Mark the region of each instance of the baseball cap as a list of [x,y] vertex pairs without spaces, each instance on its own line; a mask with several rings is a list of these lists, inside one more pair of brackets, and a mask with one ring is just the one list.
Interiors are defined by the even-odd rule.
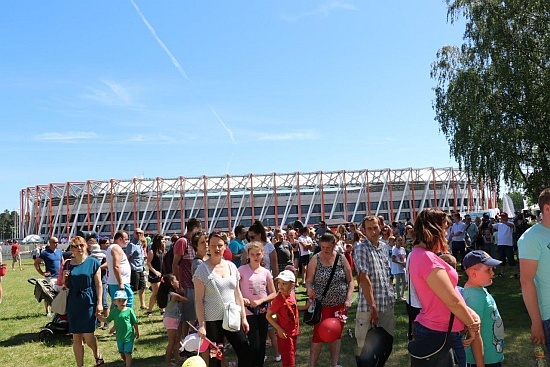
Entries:
[[282,281],[286,281],[295,282],[296,281],[295,276],[293,272],[289,270],[283,270],[283,271],[279,273],[279,275],[274,279],[281,279]]
[[115,293],[114,299],[122,299],[127,300],[128,298],[128,297],[125,290],[117,290]]
[[463,259],[462,264],[465,270],[466,269],[474,265],[481,264],[479,263],[489,266],[493,267],[501,264],[501,261],[492,258],[489,254],[482,250],[476,250],[469,252]]

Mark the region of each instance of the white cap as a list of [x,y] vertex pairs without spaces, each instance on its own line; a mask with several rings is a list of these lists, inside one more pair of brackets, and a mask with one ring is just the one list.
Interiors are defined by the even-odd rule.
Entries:
[[283,281],[290,281],[294,283],[297,281],[293,272],[289,270],[283,270],[283,271],[279,273],[279,275],[274,279],[280,279]]

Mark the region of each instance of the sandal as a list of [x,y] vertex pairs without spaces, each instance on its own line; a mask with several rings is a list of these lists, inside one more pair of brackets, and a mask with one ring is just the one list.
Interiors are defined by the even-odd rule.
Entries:
[[105,362],[104,361],[104,360],[101,355],[97,358],[95,358],[96,364],[96,366],[103,366]]
[[151,317],[153,313],[152,311],[147,311],[146,313],[146,317]]

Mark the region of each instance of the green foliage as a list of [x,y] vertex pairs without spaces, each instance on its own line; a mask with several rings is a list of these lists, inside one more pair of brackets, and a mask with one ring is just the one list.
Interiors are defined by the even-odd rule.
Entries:
[[498,191],[501,178],[512,187],[522,189],[531,197],[537,197],[541,189],[550,186],[550,119],[549,115],[550,47],[550,2],[546,0],[453,0],[447,0],[449,21],[453,22],[463,16],[467,22],[462,46],[445,46],[438,51],[437,59],[432,66],[431,77],[436,80],[434,108],[437,120],[450,145],[450,153],[473,180],[487,182]]
[[10,212],[6,209],[3,213],[0,213],[0,240],[4,240],[12,237],[13,233],[13,230],[18,219],[18,213],[15,211]]

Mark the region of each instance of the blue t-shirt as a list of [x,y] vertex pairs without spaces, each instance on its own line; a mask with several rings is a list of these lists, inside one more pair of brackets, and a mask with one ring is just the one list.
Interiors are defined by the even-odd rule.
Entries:
[[124,253],[128,256],[129,263],[132,270],[139,272],[144,272],[144,257],[143,250],[140,244],[134,244],[130,242],[127,246],[123,248]]
[[525,232],[518,241],[518,255],[519,259],[538,260],[538,265],[534,280],[536,287],[540,312],[543,320],[550,320],[550,228],[546,227],[539,222]]
[[46,247],[39,256],[44,262],[46,271],[50,273],[50,277],[57,277],[59,273],[62,256],[62,252],[59,248],[54,251],[49,247]]
[[[229,248],[231,251],[233,255],[237,255],[242,254],[244,247],[244,243],[243,241],[238,239],[239,238],[234,238],[229,244]],[[241,260],[240,258],[238,259],[233,261],[237,268],[241,265]]]
[[[462,290],[462,295],[467,305],[475,311],[479,315],[481,323],[481,337],[483,342],[484,356],[484,360],[486,364],[494,364],[503,361],[504,357],[503,351],[504,345],[504,329],[503,322],[494,299],[487,291],[484,287],[467,287]],[[470,346],[466,350],[467,363],[476,364]]]

